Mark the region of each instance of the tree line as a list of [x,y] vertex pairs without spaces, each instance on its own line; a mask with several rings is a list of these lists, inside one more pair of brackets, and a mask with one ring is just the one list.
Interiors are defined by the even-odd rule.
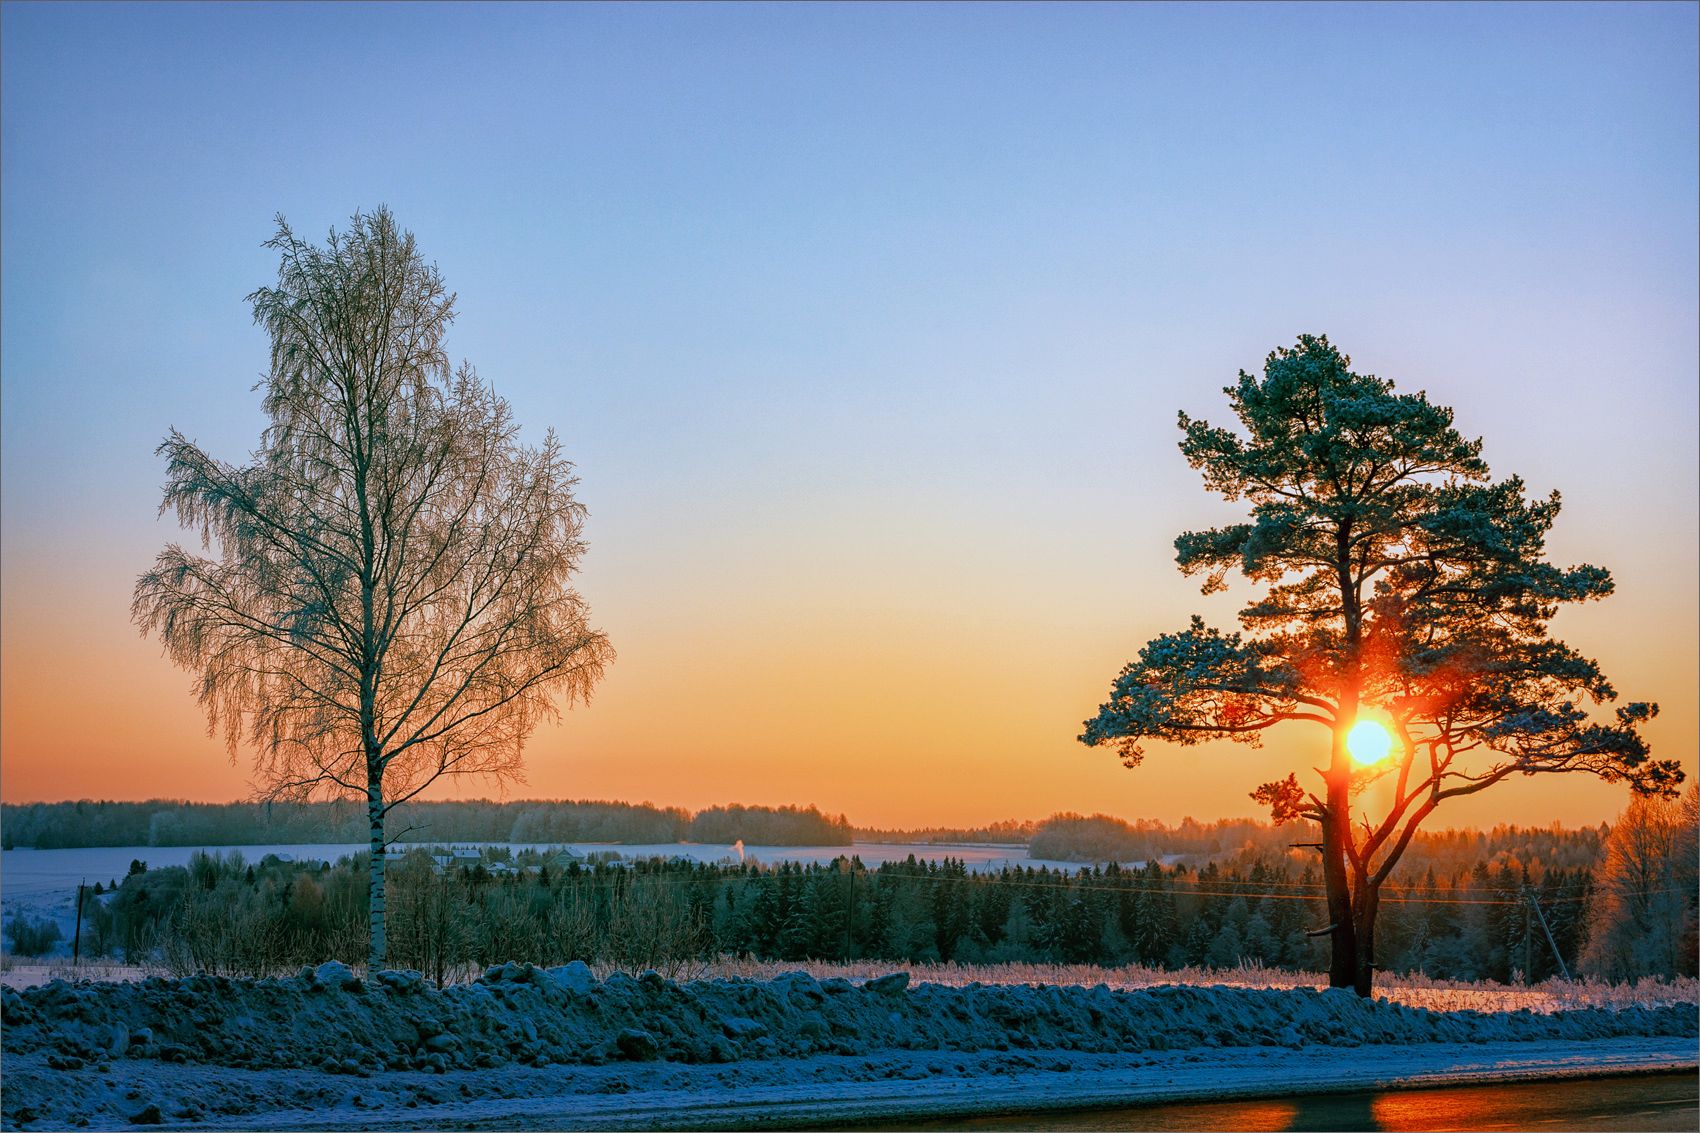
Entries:
[[[422,851],[392,864],[388,932],[392,963],[449,980],[483,965],[514,959],[550,965],[576,959],[679,975],[722,953],[780,960],[841,959],[1228,967],[1246,963],[1313,972],[1327,960],[1324,890],[1316,863],[1297,852],[1188,866],[1008,867],[994,873],[971,873],[960,859],[894,861],[871,869],[849,854],[829,864],[719,865],[673,861],[563,863],[535,852],[493,850],[476,866],[439,871]],[[161,962],[172,970],[260,976],[331,958],[357,963],[366,949],[365,862],[360,854],[336,863],[248,862],[237,853],[196,855],[188,866],[149,870],[139,861],[110,895],[91,890],[84,907],[82,954]],[[1388,970],[1467,980],[1538,981],[1559,973],[1694,975],[1693,897],[1653,906],[1655,914],[1674,919],[1665,936],[1687,945],[1635,956],[1632,971],[1610,956],[1612,940],[1625,935],[1612,913],[1623,887],[1587,868],[1553,868],[1503,859],[1414,872],[1387,887],[1378,948]]]
[[[1042,860],[1089,863],[1142,861],[1176,855],[1194,860],[1279,855],[1314,836],[1306,826],[1245,819],[1229,819],[1201,822],[1188,818],[1173,826],[1145,818],[1131,823],[1102,813],[1088,816],[1062,812],[1038,824],[1027,847],[1030,857]],[[1610,826],[1566,828],[1556,824],[1540,827],[1499,824],[1488,830],[1416,831],[1407,853],[1407,869],[1421,870],[1431,864],[1449,868],[1485,861],[1495,865],[1531,863],[1538,868],[1590,869],[1599,861]]]
[[[405,802],[392,813],[391,837],[399,841],[552,843],[599,842],[647,844],[687,841],[729,844],[736,841],[767,845],[850,845],[853,831],[845,816],[828,816],[813,807],[717,806],[693,813],[682,808],[604,801],[475,801]],[[352,844],[366,841],[367,821],[364,805],[348,800],[307,803],[195,803],[172,800],[132,802],[87,801],[0,805],[0,837],[5,849],[140,846],[233,846],[279,844]]]
[[[475,801],[405,803],[393,832],[401,842],[568,843],[662,844],[685,841],[717,844],[850,846],[854,841],[1026,844],[1034,859],[1092,864],[1184,857],[1191,863],[1285,853],[1303,833],[1254,819],[1184,820],[1176,824],[1062,812],[1040,822],[1010,820],[975,828],[882,829],[853,826],[845,816],[824,815],[815,807],[725,805],[692,813],[684,808],[601,801]],[[365,839],[365,814],[357,802],[206,804],[171,800],[83,802],[0,804],[0,837],[6,849],[136,846],[220,846],[359,843]],[[1608,826],[1574,828],[1500,825],[1488,830],[1419,831],[1409,852],[1416,869],[1487,861],[1589,870],[1599,861]]]

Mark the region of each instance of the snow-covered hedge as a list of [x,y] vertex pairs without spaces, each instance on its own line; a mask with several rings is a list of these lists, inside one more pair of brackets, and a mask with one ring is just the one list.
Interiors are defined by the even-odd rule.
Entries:
[[206,976],[124,983],[54,983],[2,994],[5,1053],[49,1052],[49,1062],[69,1070],[110,1059],[150,1059],[252,1068],[310,1067],[362,1075],[384,1068],[437,1069],[661,1059],[702,1063],[897,1049],[974,1051],[1036,1049],[1100,1052],[1233,1047],[1577,1040],[1624,1036],[1695,1036],[1700,1030],[1694,1006],[1557,1012],[1434,1012],[1334,991],[1178,986],[1116,992],[1106,987],[910,985],[904,973],[859,984],[793,972],[768,981],[715,980],[678,984],[652,973],[599,980],[580,962],[548,970],[513,963],[492,968],[474,983],[437,989],[415,972],[384,971],[368,982],[334,961],[289,978],[248,981]]

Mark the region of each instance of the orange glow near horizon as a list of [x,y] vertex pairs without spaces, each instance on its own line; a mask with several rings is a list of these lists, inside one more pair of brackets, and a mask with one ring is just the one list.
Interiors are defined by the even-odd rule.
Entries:
[[[807,805],[874,827],[972,826],[1068,811],[1167,821],[1258,816],[1247,794],[1254,784],[1324,763],[1329,738],[1321,727],[1293,723],[1271,732],[1263,749],[1220,743],[1187,748],[1150,743],[1144,764],[1129,772],[1109,751],[1084,748],[1074,738],[1125,656],[1165,624],[1157,620],[1096,624],[1087,606],[1060,592],[1045,606],[987,621],[931,592],[912,602],[862,603],[856,611],[827,609],[794,590],[769,589],[765,611],[751,594],[742,609],[680,594],[669,605],[614,587],[605,601],[594,577],[585,588],[621,654],[591,704],[574,707],[536,733],[526,749],[524,781],[504,785],[481,779],[444,783],[427,798],[600,798],[699,809],[716,804]],[[251,765],[246,751],[233,763],[220,740],[208,737],[188,676],[128,626],[123,573],[97,583],[100,565],[6,579],[57,600],[34,606],[7,601],[0,644],[0,768],[5,802],[77,798],[231,800],[249,796]],[[1590,825],[1613,818],[1627,802],[1626,790],[1575,775],[1519,779],[1437,811],[1431,826]],[[1601,663],[1638,696],[1660,663],[1683,672],[1677,649],[1626,651],[1595,624],[1567,629],[1572,640],[1603,640]],[[1648,730],[1656,751],[1670,751],[1693,726],[1693,706],[1677,696]],[[1148,589],[1174,603],[1187,602],[1188,582],[1153,570]]]

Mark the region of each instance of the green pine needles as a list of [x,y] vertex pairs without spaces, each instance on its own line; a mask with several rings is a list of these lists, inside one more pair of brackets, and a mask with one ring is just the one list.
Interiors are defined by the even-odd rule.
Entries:
[[[1155,638],[1114,680],[1109,698],[1079,738],[1088,745],[1115,745],[1127,766],[1136,766],[1149,739],[1189,745],[1222,738],[1257,744],[1268,727],[1301,720],[1327,729],[1331,750],[1318,790],[1308,790],[1295,774],[1253,792],[1278,821],[1305,819],[1320,824],[1330,912],[1331,982],[1369,994],[1374,968],[1374,926],[1378,891],[1422,822],[1446,799],[1477,793],[1513,775],[1583,771],[1648,794],[1669,795],[1683,777],[1677,761],[1653,758],[1639,727],[1658,712],[1654,703],[1628,703],[1603,720],[1591,710],[1617,698],[1597,663],[1550,636],[1549,623],[1562,604],[1606,597],[1613,581],[1601,566],[1558,567],[1544,560],[1544,540],[1560,509],[1559,494],[1530,500],[1520,478],[1493,481],[1477,440],[1467,440],[1454,428],[1452,411],[1362,373],[1324,337],[1308,335],[1268,356],[1261,378],[1243,372],[1226,392],[1241,429],[1219,428],[1181,413],[1182,451],[1211,491],[1250,507],[1248,521],[1178,536],[1176,561],[1211,594],[1236,570],[1260,590],[1240,613],[1241,633],[1222,633],[1195,616],[1187,629]],[[1394,737],[1391,756],[1367,767],[1354,764],[1344,739],[1360,718],[1377,719]],[[1366,787],[1391,778],[1395,785],[1384,814],[1369,814]]]

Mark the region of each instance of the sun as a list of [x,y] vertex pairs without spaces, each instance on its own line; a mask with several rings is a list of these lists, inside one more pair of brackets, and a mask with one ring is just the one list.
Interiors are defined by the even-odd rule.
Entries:
[[1361,719],[1349,731],[1346,740],[1347,749],[1353,760],[1360,765],[1374,764],[1386,758],[1392,749],[1392,738],[1386,727],[1374,720]]

